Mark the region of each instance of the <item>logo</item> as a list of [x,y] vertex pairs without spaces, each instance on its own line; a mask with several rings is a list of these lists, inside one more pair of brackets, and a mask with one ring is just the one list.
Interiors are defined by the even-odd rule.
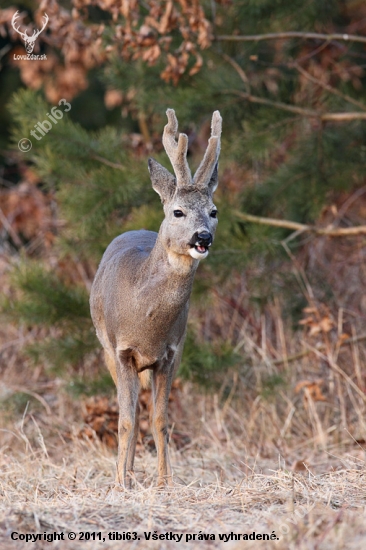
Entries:
[[36,40],[40,34],[45,28],[47,24],[49,19],[47,14],[45,13],[43,17],[44,23],[42,29],[38,30],[34,30],[32,36],[28,36],[26,31],[23,32],[19,30],[19,24],[16,26],[19,15],[19,10],[13,16],[11,23],[13,28],[21,37],[24,41],[26,50],[28,54],[32,54]]
[[[63,97],[58,103],[59,109],[55,105],[51,110],[51,114],[47,113],[48,118],[34,125],[35,130],[30,131],[30,135],[39,141],[52,129],[53,125],[57,124],[63,117],[65,113],[69,112],[71,109],[71,105]],[[21,138],[18,143],[18,147],[21,152],[25,153],[29,152],[32,148],[32,141],[28,138]],[[51,120],[53,124],[49,121]]]
[[18,147],[20,151],[25,152],[27,152],[31,150],[32,146],[32,142],[27,138],[22,138],[18,143]]

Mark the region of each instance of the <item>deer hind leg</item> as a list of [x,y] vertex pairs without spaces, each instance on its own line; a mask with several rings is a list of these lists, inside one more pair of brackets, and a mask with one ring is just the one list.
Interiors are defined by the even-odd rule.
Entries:
[[158,465],[158,486],[164,486],[165,484],[172,485],[172,473],[170,463],[168,448],[169,436],[168,429],[168,403],[174,371],[172,361],[168,360],[155,370],[153,371],[152,384],[152,389],[153,405],[151,413],[151,425],[157,451]]
[[118,458],[116,478],[116,484],[121,485],[125,488],[130,488],[131,482],[130,474],[127,477],[127,470],[132,468],[136,442],[138,425],[138,404],[139,380],[133,357],[127,350],[119,352],[117,366],[117,390],[119,406],[118,441]]
[[105,362],[110,373],[116,386],[117,386],[117,379],[116,362],[113,356],[112,356],[105,348],[104,353]]
[[136,404],[134,430],[131,442],[129,446],[127,458],[127,464],[126,466],[127,470],[127,474],[129,479],[127,480],[129,484],[134,476],[133,471],[136,446],[139,430],[139,422],[140,408],[138,400]]

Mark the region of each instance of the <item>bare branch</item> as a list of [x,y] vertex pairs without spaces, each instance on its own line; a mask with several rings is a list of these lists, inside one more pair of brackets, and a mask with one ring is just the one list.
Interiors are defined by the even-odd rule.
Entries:
[[252,95],[248,93],[243,92],[236,90],[222,90],[226,93],[232,93],[250,102],[255,103],[271,106],[280,109],[299,114],[306,117],[312,117],[317,118],[321,116],[319,112],[311,109],[307,109],[293,105],[290,105],[280,102],[273,101],[268,99]]
[[297,38],[315,40],[323,40],[327,41],[338,40],[349,42],[353,42],[366,43],[366,37],[357,35],[334,33],[330,34],[307,32],[288,31],[288,32],[271,33],[254,35],[220,35],[215,37],[216,41],[256,42],[260,41],[269,40],[286,39]]
[[346,122],[356,120],[366,120],[366,112],[354,112],[332,113],[322,113],[318,111],[274,101],[235,90],[223,90],[227,93],[232,93],[250,102],[266,105],[290,112],[296,113],[302,116],[312,118],[317,118],[323,121]]
[[[308,349],[302,351],[292,355],[285,358],[277,359],[271,362],[274,365],[280,365],[286,362],[292,362],[302,358],[314,352],[313,350],[308,348]],[[340,348],[346,345],[361,341],[366,340],[366,334],[362,334],[355,337],[350,337],[343,340],[339,343]],[[319,351],[325,350],[327,346],[321,345],[316,348]]]
[[12,239],[15,245],[19,247],[23,247],[23,244],[15,230],[13,228],[11,224],[3,212],[1,208],[0,209],[0,222],[3,226]]
[[234,210],[233,213],[236,217],[244,221],[255,223],[263,225],[267,225],[289,229],[297,231],[311,231],[311,226],[290,221],[286,220],[280,220],[271,218],[261,217],[241,212],[237,210]]
[[270,218],[256,216],[244,213],[237,210],[233,211],[234,216],[244,221],[264,225],[274,226],[301,232],[311,232],[319,235],[335,237],[341,237],[354,236],[364,234],[366,234],[366,225],[364,225],[346,228],[335,228],[331,225],[327,227],[322,228],[299,223],[287,220],[282,220]]
[[250,85],[249,80],[245,72],[236,61],[226,54],[222,54],[222,56],[228,63],[232,65],[239,75],[245,86],[247,93],[250,93]]
[[309,349],[319,357],[328,363],[330,367],[343,377],[348,383],[358,394],[365,403],[366,401],[366,396],[364,392],[358,387],[348,375],[348,374],[344,372],[328,353],[327,355],[320,352],[316,347],[310,346],[307,342],[303,342]]
[[91,158],[100,162],[110,167],[121,170],[125,170],[125,167],[121,164],[112,162],[105,158],[95,154],[91,154]]
[[326,121],[345,122],[356,120],[366,120],[366,111],[365,113],[355,112],[346,112],[342,113],[326,113],[321,115],[320,118],[322,121]]
[[42,396],[35,392],[25,387],[15,386],[10,386],[9,390],[10,389],[16,392],[25,393],[23,394],[29,395],[33,397],[41,403],[45,409],[48,415],[52,416],[52,411],[47,402]]
[[299,64],[295,62],[290,65],[294,66],[303,76],[312,82],[333,94],[339,96],[346,101],[355,105],[363,110],[366,110],[366,105],[347,95],[341,92],[335,88],[329,85],[322,82],[318,79],[313,76],[299,65]]

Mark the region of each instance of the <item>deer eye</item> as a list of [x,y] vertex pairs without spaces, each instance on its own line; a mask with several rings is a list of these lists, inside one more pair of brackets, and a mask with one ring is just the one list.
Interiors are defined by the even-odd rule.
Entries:
[[212,212],[211,210],[210,216],[213,218],[217,218],[218,210],[213,210]]
[[177,218],[183,217],[184,215],[184,213],[180,210],[174,210],[174,216]]

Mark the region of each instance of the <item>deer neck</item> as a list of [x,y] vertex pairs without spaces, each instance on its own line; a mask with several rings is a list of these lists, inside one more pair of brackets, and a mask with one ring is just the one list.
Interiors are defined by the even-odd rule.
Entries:
[[189,298],[191,291],[195,274],[199,261],[188,255],[178,254],[174,252],[165,244],[161,229],[160,228],[156,242],[149,256],[145,261],[144,270],[150,281],[156,281],[157,286],[165,287],[173,302],[177,301],[184,304]]

